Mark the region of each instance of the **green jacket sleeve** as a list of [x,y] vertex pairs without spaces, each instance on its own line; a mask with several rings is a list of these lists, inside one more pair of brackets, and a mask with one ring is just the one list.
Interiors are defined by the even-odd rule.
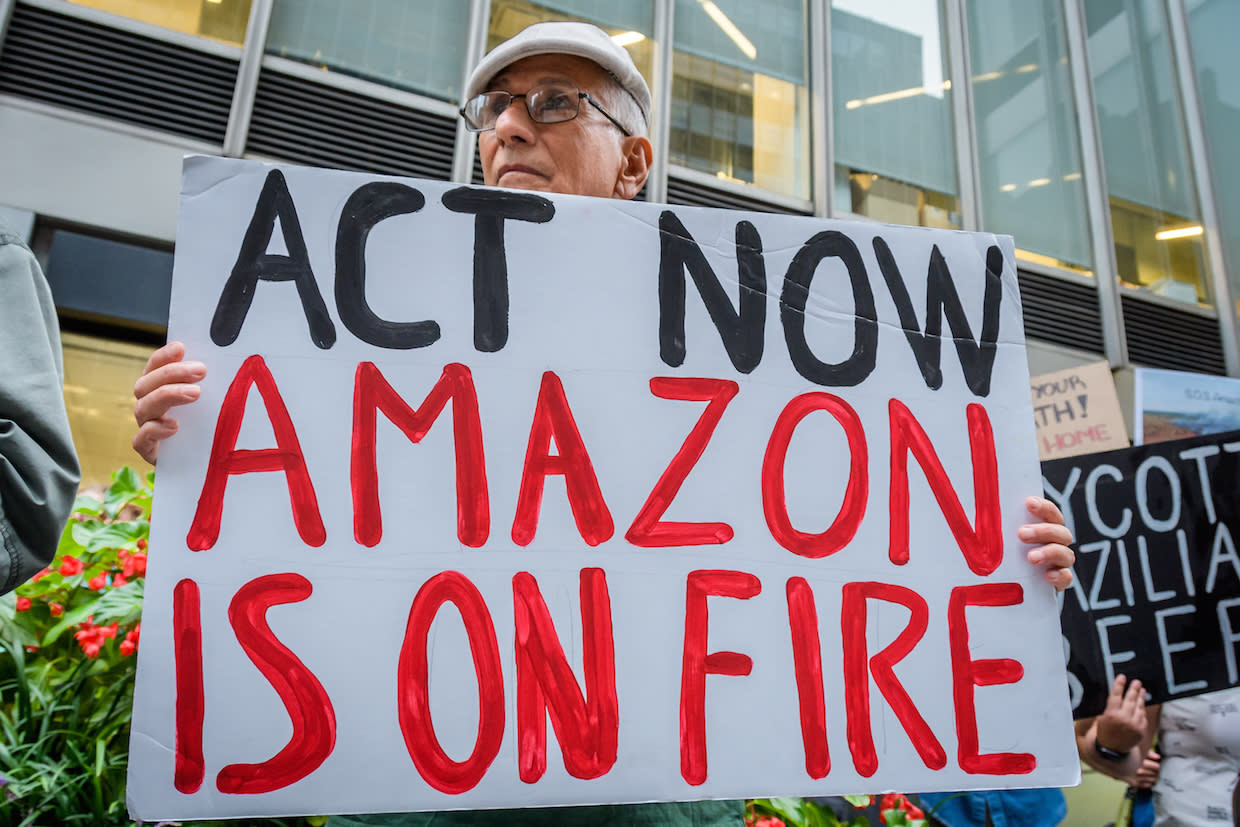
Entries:
[[0,594],[11,591],[51,561],[75,498],[80,471],[71,436],[63,396],[63,364],[57,320],[50,289],[34,256],[21,240],[0,227],[0,468]]

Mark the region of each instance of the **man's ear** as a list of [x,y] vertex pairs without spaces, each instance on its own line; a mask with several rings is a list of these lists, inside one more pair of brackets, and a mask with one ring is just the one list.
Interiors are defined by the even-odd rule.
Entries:
[[613,192],[613,197],[629,200],[635,197],[641,190],[648,176],[652,159],[652,145],[648,138],[641,136],[624,137],[622,144],[622,163]]

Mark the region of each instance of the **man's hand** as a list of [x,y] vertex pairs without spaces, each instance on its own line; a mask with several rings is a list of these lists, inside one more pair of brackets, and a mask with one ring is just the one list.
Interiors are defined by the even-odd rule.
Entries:
[[1044,498],[1030,497],[1026,500],[1027,511],[1038,521],[1022,526],[1019,531],[1020,540],[1029,544],[1040,544],[1029,551],[1028,558],[1031,563],[1044,569],[1046,578],[1059,592],[1065,589],[1072,583],[1073,575],[1071,569],[1075,556],[1069,545],[1073,542],[1072,533],[1066,528],[1062,514],[1054,503]]
[[132,442],[135,451],[151,464],[156,464],[160,442],[176,432],[179,423],[167,414],[172,407],[192,402],[200,397],[201,391],[197,383],[206,376],[206,366],[199,362],[184,361],[185,348],[180,342],[171,342],[153,353],[134,387],[135,402],[134,415],[139,428]]
[[1109,695],[1104,712],[1098,717],[1094,744],[1116,752],[1126,753],[1139,744],[1147,729],[1147,721],[1144,689],[1139,679],[1128,681],[1122,673],[1116,677]]
[[1144,759],[1141,767],[1136,774],[1132,786],[1142,789],[1152,789],[1159,779],[1161,755],[1151,749]]

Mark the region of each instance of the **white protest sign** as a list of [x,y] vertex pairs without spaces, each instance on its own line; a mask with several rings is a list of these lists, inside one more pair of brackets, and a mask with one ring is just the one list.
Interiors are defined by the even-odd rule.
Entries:
[[1017,539],[1026,497],[1041,490],[1011,239],[996,236],[507,191],[220,159],[187,159],[168,334],[209,367],[200,400],[179,410],[180,431],[161,448],[128,779],[131,813],[143,819],[398,811],[1074,784],[1078,776],[1054,594]]

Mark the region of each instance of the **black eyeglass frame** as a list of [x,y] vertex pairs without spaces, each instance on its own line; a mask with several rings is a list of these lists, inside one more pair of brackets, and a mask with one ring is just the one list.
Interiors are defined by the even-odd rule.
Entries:
[[[578,98],[578,108],[572,117],[559,121],[540,121],[534,118],[526,103],[527,112],[533,122],[550,124],[565,123],[577,118],[580,113],[580,100],[585,100],[611,122],[626,137],[632,137],[632,133],[624,127],[621,123],[587,92],[576,90]],[[496,118],[514,102],[518,99],[527,99],[530,92],[519,94],[513,94],[499,90],[494,90],[476,95],[472,100],[490,95],[503,94],[509,97],[508,103],[496,114]],[[466,126],[470,131],[477,132],[493,131],[495,126],[480,128],[476,127],[471,123],[464,107],[458,110]]]

